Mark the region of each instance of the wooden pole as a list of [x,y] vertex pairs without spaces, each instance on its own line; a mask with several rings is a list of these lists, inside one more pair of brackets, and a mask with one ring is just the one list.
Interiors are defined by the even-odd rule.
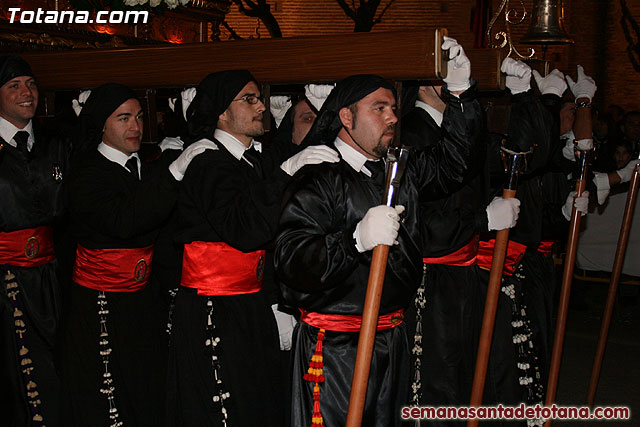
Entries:
[[[479,344],[475,367],[470,404],[471,407],[477,407],[481,405],[482,401],[488,363],[490,353],[496,313],[504,264],[510,229],[503,229],[496,232],[495,243],[484,311]],[[502,198],[514,198],[517,191],[504,189]],[[477,426],[479,421],[477,419],[468,419],[467,426]]]
[[[575,263],[581,218],[581,214],[573,204],[562,279],[556,326],[545,401],[545,405],[549,407],[555,402],[560,366],[561,362],[571,287]],[[584,104],[591,102],[589,98],[581,97],[576,100],[576,117],[573,129],[577,141],[592,138],[592,122],[591,109]],[[580,174],[576,184],[576,197],[581,197],[586,185],[588,166],[591,152],[579,150]],[[550,417],[545,423],[545,427],[551,427],[552,420]]]
[[614,260],[613,269],[599,337],[588,391],[587,402],[589,407],[593,407],[602,364],[616,296],[624,261],[637,198],[638,188],[640,181],[640,173],[637,165],[633,172],[628,193],[627,201],[624,211],[618,243]]
[[[564,340],[568,308],[577,249],[581,218],[581,214],[573,205],[568,240],[563,272],[557,319],[547,388],[546,393],[545,406],[550,407],[555,401]],[[584,191],[586,184],[586,177],[588,166],[588,153],[582,151],[581,156],[581,171],[580,178],[576,183],[576,197],[580,197]],[[550,427],[552,423],[551,417],[545,423],[545,427]]]
[[[495,322],[495,318],[499,297],[505,258],[509,237],[510,228],[497,231],[496,236],[483,317],[477,356],[474,373],[470,403],[470,407],[479,407],[482,403],[485,381]],[[502,198],[512,198],[516,197],[517,179],[518,173],[524,162],[522,159],[525,154],[513,154],[510,161],[507,179]],[[480,422],[476,417],[467,421],[467,427],[475,427]]]
[[366,294],[355,364],[346,423],[347,427],[361,427],[373,349],[375,341],[380,302],[386,269],[389,247],[385,245],[379,245],[373,249],[371,265]]
[[[371,264],[363,310],[361,327],[359,336],[354,370],[350,394],[346,423],[346,427],[360,427],[362,422],[372,356],[376,334],[380,303],[386,270],[388,256],[390,247],[386,245],[378,245],[373,250]],[[408,158],[408,151],[394,145],[387,153],[387,173],[385,191],[383,196],[384,204],[393,207]],[[394,144],[399,140],[395,139]]]

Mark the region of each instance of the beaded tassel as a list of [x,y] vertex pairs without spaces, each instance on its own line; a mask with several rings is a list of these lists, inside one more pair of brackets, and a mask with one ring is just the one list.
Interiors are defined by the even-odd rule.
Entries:
[[26,344],[26,325],[23,317],[24,313],[21,309],[20,302],[17,298],[20,291],[18,284],[15,279],[15,275],[6,269],[4,276],[5,289],[10,303],[12,307],[16,337],[16,341],[24,383],[26,387],[28,404],[29,403],[32,420],[32,426],[37,427],[45,427],[44,419],[40,411],[40,406],[41,402],[39,395],[37,384],[35,381],[34,368],[32,360],[29,356],[29,350]]
[[[427,265],[423,263],[423,272],[422,281],[417,291],[414,303],[416,310],[416,328],[414,336],[414,344],[412,349],[412,353],[415,357],[414,362],[414,376],[411,388],[413,393],[411,401],[411,406],[418,407],[422,396],[421,372],[422,356],[423,351],[422,346],[422,312],[426,305],[426,299],[425,294]],[[420,421],[416,420],[414,425],[418,426],[420,425]]]
[[[502,287],[502,291],[511,299],[512,317],[513,342],[516,348],[517,356],[517,366],[521,373],[519,377],[519,384],[524,387],[527,393],[527,398],[526,403],[529,405],[541,404],[544,396],[543,390],[544,390],[539,368],[538,358],[534,350],[534,344],[532,340],[532,332],[529,319],[526,312],[526,305],[522,304],[518,307],[515,284],[511,283]],[[519,265],[517,269],[514,273],[514,277],[521,281],[526,279],[523,273],[522,265]],[[529,419],[527,422],[528,426],[539,426],[545,423],[543,419]]]
[[106,396],[109,404],[109,411],[110,427],[119,427],[124,424],[120,419],[119,413],[115,403],[115,387],[111,373],[109,368],[111,349],[109,345],[109,336],[107,326],[107,316],[109,313],[106,296],[103,290],[98,293],[98,301],[97,301],[100,326],[100,333],[99,337],[100,353],[104,367],[102,387],[99,391]]
[[213,321],[213,300],[209,297],[206,302],[207,310],[207,322],[206,329],[209,337],[205,341],[205,346],[208,348],[211,355],[212,365],[217,394],[212,397],[213,405],[220,409],[221,418],[220,420],[223,426],[227,426],[228,414],[223,402],[230,397],[230,393],[224,391],[223,383],[220,377],[220,364],[218,354],[218,346],[221,341],[219,337],[215,336],[214,331],[216,327]]
[[168,317],[166,331],[168,335],[168,341],[169,347],[171,344],[171,340],[172,322],[173,312],[175,308],[175,298],[178,291],[178,287],[173,289],[169,289],[168,292],[170,301],[168,313]]
[[324,382],[325,378],[323,375],[323,362],[322,343],[324,339],[326,330],[324,329],[319,329],[314,353],[309,364],[308,372],[302,377],[306,381],[314,383],[313,392],[313,401],[314,401],[311,427],[323,427],[324,425],[320,407],[320,392],[319,383]]

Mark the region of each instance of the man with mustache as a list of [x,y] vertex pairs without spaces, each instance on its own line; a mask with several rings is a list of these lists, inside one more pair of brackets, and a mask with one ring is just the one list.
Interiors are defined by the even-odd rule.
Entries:
[[38,102],[38,88],[29,64],[17,56],[0,57],[0,216],[0,274],[3,282],[0,297],[0,410],[7,425],[59,425],[59,380],[54,366],[53,355],[61,308],[61,292],[57,276],[58,264],[54,251],[53,226],[59,224],[63,212],[60,194],[62,177],[66,172],[67,157],[69,146],[64,140],[45,139],[33,122]]
[[419,285],[422,272],[419,199],[441,197],[459,187],[478,153],[482,114],[470,78],[470,62],[453,38],[444,47],[452,50],[444,94],[447,104],[443,126],[446,131],[441,142],[411,154],[395,207],[380,205],[385,185],[384,158],[393,138],[397,121],[395,88],[382,78],[372,75],[351,76],[338,83],[324,104],[308,137],[313,142],[331,144],[340,154],[341,162],[310,167],[296,178],[282,214],[275,252],[276,271],[281,282],[285,301],[301,310],[294,349],[292,426],[337,426],[345,424],[372,249],[383,243],[390,248],[362,424],[368,426],[400,426],[400,407],[407,404],[409,357],[406,327],[403,322],[403,313]]
[[153,249],[160,227],[169,216],[177,198],[179,184],[192,158],[206,149],[216,150],[215,143],[205,141],[192,145],[171,163],[163,157],[153,164],[141,163],[137,153],[142,140],[143,118],[141,105],[135,93],[129,87],[109,82],[92,91],[81,112],[77,148],[66,189],[72,231],[78,243],[72,282],[68,290],[68,303],[60,337],[63,398],[63,416],[65,424],[94,426],[115,425],[158,426],[161,422],[164,394],[167,344],[165,337],[166,308],[156,290],[147,285],[152,266]]
[[279,333],[274,316],[283,315],[272,311],[272,302],[262,286],[266,250],[275,236],[284,190],[294,173],[306,164],[338,161],[338,155],[328,147],[308,147],[287,160],[287,149],[298,147],[292,144],[262,144],[254,139],[265,133],[262,121],[265,108],[258,83],[248,70],[230,70],[210,74],[198,85],[196,95],[187,112],[189,134],[186,144],[202,140],[213,140],[221,149],[198,157],[186,173],[178,204],[175,240],[184,247],[181,281],[173,312],[169,372],[168,421],[170,425],[190,426],[255,425],[281,427],[284,423],[283,398],[285,394],[280,373]]

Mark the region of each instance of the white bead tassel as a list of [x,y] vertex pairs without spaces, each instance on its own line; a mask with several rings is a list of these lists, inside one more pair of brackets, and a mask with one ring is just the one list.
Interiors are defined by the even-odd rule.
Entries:
[[[542,403],[543,395],[543,388],[539,368],[534,350],[534,345],[532,341],[532,332],[526,311],[526,307],[523,303],[519,308],[516,296],[516,289],[514,283],[504,284],[501,290],[505,294],[511,299],[512,315],[513,342],[515,346],[518,357],[517,367],[521,372],[518,379],[520,385],[524,387],[527,391],[527,404],[532,405],[538,403]],[[523,270],[522,265],[519,265],[513,276],[520,281],[526,280]],[[530,426],[542,425],[543,420],[535,419],[527,420],[527,424]]]
[[99,338],[100,352],[104,366],[103,380],[100,392],[106,396],[109,404],[109,411],[110,427],[119,427],[123,425],[118,412],[115,402],[115,387],[113,383],[112,375],[109,369],[110,355],[112,350],[109,346],[109,336],[107,326],[107,317],[109,313],[106,296],[103,290],[98,293],[98,301],[97,303],[99,307],[98,312],[100,320],[100,333]]
[[[421,381],[421,373],[422,355],[423,351],[422,346],[422,311],[426,305],[425,288],[427,265],[423,263],[423,274],[422,281],[417,291],[414,303],[416,310],[416,328],[414,336],[414,344],[412,349],[412,353],[415,357],[414,362],[414,379],[411,387],[413,395],[411,401],[412,407],[419,407],[420,403],[422,386]],[[416,420],[415,425],[420,426],[420,421]]]
[[222,416],[221,422],[224,427],[228,426],[227,425],[228,414],[223,402],[230,397],[230,393],[224,391],[223,384],[219,374],[220,364],[217,352],[217,347],[220,342],[220,338],[214,336],[214,332],[215,326],[213,320],[213,302],[211,298],[207,298],[207,323],[206,330],[208,331],[210,338],[205,339],[205,346],[210,349],[214,378],[218,394],[212,397],[212,402],[220,407],[220,411]]

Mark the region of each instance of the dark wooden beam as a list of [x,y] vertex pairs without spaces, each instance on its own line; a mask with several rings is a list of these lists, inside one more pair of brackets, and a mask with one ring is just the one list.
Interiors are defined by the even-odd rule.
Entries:
[[[117,49],[83,50],[22,54],[31,65],[41,87],[48,90],[92,88],[109,81],[119,82],[137,88],[180,87],[197,84],[207,74],[216,71],[242,68],[249,69],[261,83],[284,84],[314,82],[334,82],[353,74],[371,73],[395,80],[433,80],[437,78],[435,72],[435,27],[422,30],[382,33],[353,33],[331,36],[219,42],[183,45]],[[472,74],[480,81],[482,89],[495,89],[497,79],[497,52],[489,49],[466,49],[472,61]]]

